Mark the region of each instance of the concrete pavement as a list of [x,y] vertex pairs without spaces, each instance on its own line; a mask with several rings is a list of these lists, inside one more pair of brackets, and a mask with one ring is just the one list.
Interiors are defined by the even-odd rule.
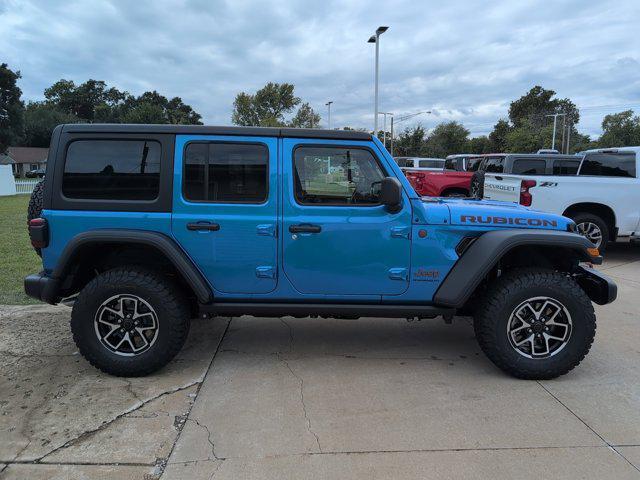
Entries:
[[[542,382],[519,381],[502,374],[479,352],[468,318],[447,326],[438,320],[409,323],[394,319],[258,319],[249,317],[195,321],[187,349],[169,367],[148,378],[124,380],[100,374],[76,354],[68,330],[68,310],[63,307],[3,307],[0,322],[0,478],[159,478],[165,479],[310,478],[492,478],[640,478],[640,296],[640,248],[628,245],[613,245],[602,268],[619,283],[619,300],[610,306],[598,307],[598,333],[590,355],[572,372],[557,380]],[[41,333],[49,335],[50,341],[32,342]]]

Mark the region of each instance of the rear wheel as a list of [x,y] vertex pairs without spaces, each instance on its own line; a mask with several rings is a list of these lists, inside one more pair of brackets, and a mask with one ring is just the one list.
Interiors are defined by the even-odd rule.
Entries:
[[74,340],[82,355],[95,367],[109,374],[120,376],[143,376],[158,370],[169,362],[181,349],[187,337],[190,321],[188,303],[176,285],[158,273],[136,268],[119,268],[97,275],[80,293],[72,309],[71,326]]
[[596,322],[594,310],[589,298],[573,279],[559,272],[541,269],[519,269],[506,273],[487,289],[484,300],[476,311],[474,326],[476,337],[482,350],[493,363],[504,371],[516,377],[526,379],[551,379],[567,373],[580,363],[588,352],[595,336]]
[[577,227],[577,232],[584,236],[588,239],[603,253],[606,249],[609,238],[609,228],[606,222],[598,216],[590,213],[578,213],[571,216],[575,222]]

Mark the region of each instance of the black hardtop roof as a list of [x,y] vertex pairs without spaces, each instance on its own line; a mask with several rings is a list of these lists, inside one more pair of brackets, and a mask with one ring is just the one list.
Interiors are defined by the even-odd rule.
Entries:
[[259,127],[221,126],[186,125],[148,124],[94,124],[80,123],[78,124],[66,124],[62,126],[62,131],[66,133],[116,133],[183,134],[245,136],[280,137],[297,138],[332,139],[357,140],[372,140],[372,135],[367,132],[348,130],[301,129],[295,128]]

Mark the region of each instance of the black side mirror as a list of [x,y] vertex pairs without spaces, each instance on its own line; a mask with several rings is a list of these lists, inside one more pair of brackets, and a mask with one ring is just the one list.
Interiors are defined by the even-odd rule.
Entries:
[[381,184],[380,199],[382,204],[386,206],[387,210],[391,213],[396,213],[402,209],[402,188],[398,179],[394,177],[386,177],[382,179]]

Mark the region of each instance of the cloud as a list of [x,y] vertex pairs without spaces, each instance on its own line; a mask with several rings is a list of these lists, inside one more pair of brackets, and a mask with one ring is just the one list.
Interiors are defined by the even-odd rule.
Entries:
[[26,99],[41,99],[44,88],[63,77],[81,82],[89,78],[102,79],[119,88],[138,94],[153,88],[168,96],[179,96],[201,113],[208,124],[229,124],[234,96],[240,91],[253,91],[270,81],[295,83],[296,93],[324,115],[326,101],[333,100],[332,125],[371,128],[373,121],[373,45],[365,43],[378,25],[390,25],[380,42],[380,110],[400,114],[430,109],[434,114],[415,118],[429,128],[444,120],[460,120],[475,134],[488,133],[495,122],[506,115],[509,102],[537,84],[557,91],[559,96],[568,97],[584,109],[579,130],[597,136],[603,114],[629,107],[640,111],[640,38],[636,33],[640,4],[637,0],[612,1],[570,0],[550,3],[531,0],[509,1],[474,1],[456,0],[424,2],[387,0],[383,3],[359,1],[294,2],[181,0],[129,1],[46,1],[0,0],[0,49],[6,62],[23,73],[20,85]]

